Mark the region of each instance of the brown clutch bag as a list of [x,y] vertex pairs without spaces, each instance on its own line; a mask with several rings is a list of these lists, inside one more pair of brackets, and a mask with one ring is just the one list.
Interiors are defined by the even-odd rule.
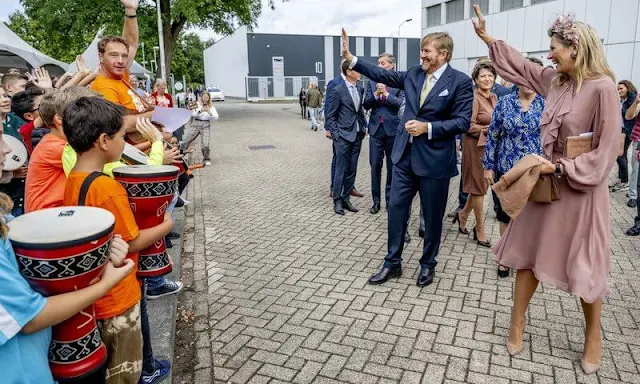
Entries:
[[560,199],[560,195],[557,182],[557,178],[552,175],[545,174],[540,176],[533,189],[530,195],[528,200],[532,202],[541,203],[549,203]]
[[[593,147],[593,140],[592,136],[571,136],[566,138],[564,152],[564,157],[570,159],[574,159],[579,156],[586,153],[592,151]],[[617,156],[622,156],[624,152],[624,148],[625,134],[621,132],[620,139],[620,145]]]

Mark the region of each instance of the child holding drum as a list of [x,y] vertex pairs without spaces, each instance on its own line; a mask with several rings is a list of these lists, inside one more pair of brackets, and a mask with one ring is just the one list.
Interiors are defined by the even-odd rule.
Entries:
[[[49,367],[48,355],[51,338],[51,327],[69,318],[89,306],[103,296],[132,272],[135,265],[133,261],[125,259],[129,247],[127,243],[117,236],[111,242],[110,257],[99,282],[79,290],[45,298],[33,289],[20,273],[14,252],[7,238],[8,228],[4,220],[0,218],[0,304],[0,371],[2,375],[2,382],[34,384],[54,384],[53,378]],[[2,171],[9,150],[2,137],[4,130],[0,130],[0,171]],[[0,200],[7,202],[7,198],[3,196]],[[10,204],[1,206],[11,209]],[[9,213],[4,210],[3,215]]]
[[[173,224],[170,215],[165,215],[164,222],[151,228],[139,230],[129,203],[127,192],[121,184],[102,173],[105,165],[119,160],[124,149],[125,140],[124,119],[125,109],[99,97],[83,97],[68,105],[63,114],[64,132],[69,144],[77,154],[77,161],[67,180],[64,199],[64,205],[76,205],[84,197],[85,205],[107,209],[116,217],[115,232],[130,244],[128,258],[137,263],[139,251],[145,249],[164,237],[171,231]],[[108,349],[107,383],[120,382],[137,384],[142,374],[146,375],[156,373],[166,377],[170,366],[169,362],[153,360],[153,372],[143,372],[143,336],[141,330],[141,321],[146,320],[146,313],[141,315],[140,310],[141,291],[139,282],[136,277],[136,272],[132,271],[122,282],[96,303],[96,317],[102,326],[101,336]],[[147,328],[144,345],[146,361],[147,352],[151,352],[148,332]]]

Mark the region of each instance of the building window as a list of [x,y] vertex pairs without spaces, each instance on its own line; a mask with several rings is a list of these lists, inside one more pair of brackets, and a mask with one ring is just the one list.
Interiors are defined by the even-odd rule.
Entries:
[[446,22],[449,23],[459,21],[464,19],[464,0],[453,0],[446,3]]
[[501,0],[501,11],[504,11],[523,7],[523,0]]
[[372,37],[370,41],[371,41],[371,49],[370,49],[372,58],[373,57],[377,57],[379,54],[379,39],[374,37]]
[[483,15],[485,15],[489,13],[489,0],[472,0],[471,3],[471,9],[470,13],[471,17],[476,17],[475,14],[474,4],[480,5],[479,6]]
[[531,5],[534,5],[543,3],[551,1],[552,0],[531,0]]
[[441,15],[441,4],[439,4],[427,8],[427,27],[437,26],[442,24]]

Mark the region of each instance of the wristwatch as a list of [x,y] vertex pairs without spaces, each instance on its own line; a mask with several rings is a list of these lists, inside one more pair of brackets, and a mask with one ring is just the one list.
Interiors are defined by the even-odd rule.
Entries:
[[125,12],[125,16],[128,18],[137,18],[137,13],[135,13],[132,15],[130,15]]
[[555,172],[554,172],[556,176],[561,176],[562,174],[562,169],[560,164],[556,164],[555,168]]

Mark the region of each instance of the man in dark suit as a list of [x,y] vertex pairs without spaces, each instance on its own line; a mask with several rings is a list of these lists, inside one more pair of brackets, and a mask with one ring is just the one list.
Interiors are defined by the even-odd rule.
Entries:
[[[341,75],[329,81],[326,86],[325,93],[325,97],[324,110],[326,110],[329,104],[329,95],[335,86],[345,81],[342,74]],[[335,147],[333,144],[333,153],[331,167],[331,176],[330,197],[333,197],[333,193],[332,191],[333,187],[333,183],[335,175],[336,161],[335,151]],[[353,197],[363,197],[364,195],[357,190],[354,186],[350,193]],[[325,136],[331,140],[331,134],[328,128],[325,132]]]
[[[404,92],[398,89],[386,87],[384,84],[368,81],[366,85],[365,96],[363,107],[371,110],[368,127],[369,137],[371,176],[371,184],[373,204],[370,210],[370,214],[376,214],[380,211],[381,195],[381,180],[383,161],[386,155],[387,170],[385,189],[385,199],[387,207],[389,202],[392,174],[392,163],[390,159],[395,136],[399,125],[398,111],[404,99]],[[378,59],[378,67],[392,71],[395,67],[395,57],[389,53],[382,53]]]
[[447,200],[450,179],[458,174],[456,162],[455,136],[469,130],[472,109],[473,95],[472,81],[467,75],[452,68],[449,64],[453,50],[453,41],[447,33],[430,33],[421,40],[421,54],[422,66],[415,66],[404,72],[388,71],[358,59],[349,52],[348,36],[343,28],[342,45],[343,56],[350,67],[375,81],[383,83],[390,87],[403,89],[405,93],[405,110],[401,124],[405,128],[396,135],[392,156],[393,171],[389,209],[388,238],[388,251],[382,270],[369,279],[369,284],[380,284],[402,274],[401,263],[408,212],[415,194],[419,191],[426,227],[423,250],[417,282],[417,286],[426,286],[433,282]]
[[364,91],[358,83],[361,74],[349,68],[349,63],[345,62],[340,66],[345,80],[337,85],[327,93],[327,101],[325,105],[325,127],[330,132],[335,150],[336,167],[332,189],[332,194],[334,202],[334,212],[344,216],[344,209],[353,212],[359,211],[350,203],[350,193],[354,186],[359,155],[366,128],[366,122],[362,105]]

